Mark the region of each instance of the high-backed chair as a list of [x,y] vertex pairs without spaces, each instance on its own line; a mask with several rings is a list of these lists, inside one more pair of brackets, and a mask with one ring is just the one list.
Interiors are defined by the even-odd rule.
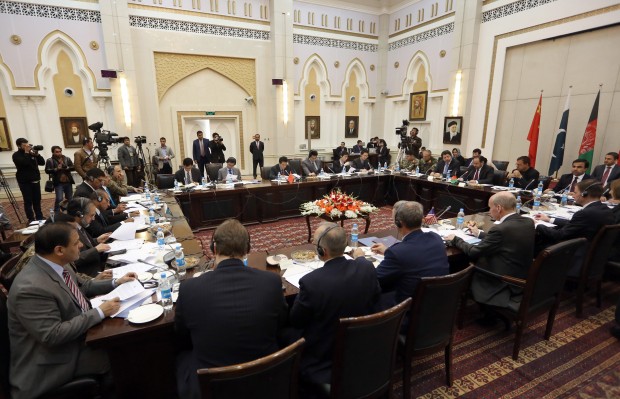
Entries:
[[158,174],[156,178],[156,184],[158,189],[167,189],[174,188],[174,181],[175,179],[174,174]]
[[492,171],[494,172],[492,184],[496,186],[504,186],[506,181],[507,173],[509,173],[504,170],[496,170]]
[[452,350],[455,322],[459,306],[465,298],[463,294],[469,286],[474,266],[471,266],[460,272],[442,277],[427,277],[421,278],[416,289],[409,315],[409,325],[406,335],[401,335],[399,339],[399,347],[404,356],[402,377],[403,381],[403,398],[411,398],[411,382],[412,362],[413,358],[424,356],[444,350],[447,386],[452,386]]
[[217,368],[201,369],[197,370],[198,378],[203,399],[235,399],[256,398],[260,399],[281,398],[297,398],[298,385],[297,385],[300,357],[305,340],[302,338],[285,348],[268,356],[246,363]]
[[303,170],[301,164],[301,159],[289,159],[289,165],[293,171],[295,173],[301,176],[303,175]]
[[584,238],[578,238],[556,244],[545,249],[538,255],[529,269],[527,279],[525,280],[509,276],[500,276],[501,280],[509,284],[524,288],[522,298],[515,297],[507,308],[492,307],[499,313],[516,323],[516,334],[512,358],[517,361],[520,348],[522,335],[531,317],[548,312],[546,328],[544,337],[547,341],[550,337],[555,317],[560,301],[560,295],[563,289],[568,270],[566,261],[573,257],[575,252],[588,241]]
[[218,170],[222,168],[222,164],[220,163],[212,163],[207,165],[207,172],[208,176],[211,181],[219,179],[218,178]]
[[582,317],[583,313],[583,305],[585,290],[588,284],[594,284],[596,287],[596,303],[597,307],[601,308],[602,296],[601,291],[602,279],[609,256],[616,239],[620,233],[620,224],[615,225],[607,225],[602,227],[591,242],[583,264],[581,268],[579,276],[568,276],[567,280],[572,281],[577,283],[576,298],[576,317]]
[[266,180],[270,180],[269,179],[271,167],[267,166],[263,166],[262,168],[261,166],[261,171],[260,175],[262,179]]
[[13,281],[16,276],[16,272],[15,267],[19,261],[23,253],[18,253],[12,257],[0,266],[0,283],[8,290],[12,284]]
[[509,165],[509,161],[506,161],[492,160],[492,163],[496,166],[498,170],[507,171],[508,165]]
[[405,314],[410,309],[411,297],[401,303],[387,310],[372,315],[340,319],[336,334],[333,357],[331,380],[331,384],[322,386],[325,394],[334,399],[365,398],[369,399],[385,396],[391,389],[398,338],[401,322]]

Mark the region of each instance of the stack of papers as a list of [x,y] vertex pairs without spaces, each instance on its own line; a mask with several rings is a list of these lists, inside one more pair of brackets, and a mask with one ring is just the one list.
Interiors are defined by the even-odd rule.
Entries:
[[[141,249],[144,244],[144,239],[137,239],[133,238],[135,239],[123,240],[124,241],[119,240],[109,243],[111,248],[108,252],[123,250],[127,250],[128,251],[133,250],[137,250]],[[134,234],[135,236],[135,231]]]
[[127,202],[136,201],[140,201],[142,197],[141,194],[133,194],[133,195],[122,197],[120,197],[120,202]]
[[401,242],[401,241],[392,236],[390,236],[379,238],[372,236],[373,237],[368,237],[360,239],[359,242],[365,246],[370,247],[375,244],[383,244],[387,246],[385,247],[389,247],[397,243]]
[[119,311],[110,317],[127,317],[128,312],[132,309],[140,306],[145,299],[153,294],[154,289],[147,290],[141,285],[139,281],[135,280],[120,285],[108,294],[91,299],[91,304],[93,308],[101,306],[104,302],[112,299],[116,297],[120,298],[121,304]]
[[[287,267],[283,275],[284,278],[291,284],[298,288],[299,288],[299,281],[302,277],[316,269],[317,268],[308,266],[317,262],[309,262],[304,264],[294,263]],[[321,263],[321,267],[323,262],[317,261]]]
[[450,230],[435,230],[426,228],[422,228],[422,231],[427,232],[432,232],[437,234],[441,237],[444,238],[451,235],[454,235],[462,239],[467,243],[474,245],[482,241],[479,238],[469,235],[462,230],[458,229]]

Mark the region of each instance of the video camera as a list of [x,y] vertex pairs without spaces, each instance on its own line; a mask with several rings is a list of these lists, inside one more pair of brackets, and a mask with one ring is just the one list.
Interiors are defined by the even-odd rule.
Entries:
[[146,141],[146,136],[137,136],[136,138],[135,136],[134,142],[137,146],[141,146],[144,142],[145,145]]
[[405,119],[406,120],[402,120],[402,126],[395,128],[396,134],[401,136],[401,139],[403,139],[407,138],[407,128],[409,125],[409,121]]
[[107,130],[102,130],[103,124],[102,122],[97,122],[88,126],[89,130],[95,132],[94,139],[96,143],[99,150],[99,156],[102,158],[108,158],[108,145],[114,144],[122,142],[119,138],[117,133],[114,133]]

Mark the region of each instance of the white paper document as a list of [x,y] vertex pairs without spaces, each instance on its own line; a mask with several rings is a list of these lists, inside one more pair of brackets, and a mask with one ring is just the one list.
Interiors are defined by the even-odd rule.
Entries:
[[128,222],[130,223],[125,223],[120,226],[111,234],[109,238],[122,241],[131,240],[135,239],[135,235],[137,228],[137,224],[133,222]]
[[118,297],[122,302],[144,291],[145,290],[141,283],[137,279],[132,281],[122,284],[118,286],[108,294],[92,299],[95,300],[99,300],[102,302]]
[[[111,248],[108,252],[123,250],[123,249],[128,251],[131,250],[140,249],[144,243],[144,239],[137,239],[133,239],[120,241],[116,241],[109,243]],[[134,234],[135,237],[135,231]]]
[[[299,288],[299,280],[304,276],[315,269],[307,266],[307,264],[301,265],[303,264],[294,263],[289,265],[285,271],[283,277],[291,284],[298,288]],[[314,262],[308,262],[311,263],[316,263]]]
[[128,196],[120,197],[120,202],[141,201],[141,194],[134,194]]
[[145,272],[153,268],[153,266],[143,263],[131,263],[126,265],[120,266],[113,269],[112,268],[113,278],[119,278],[130,272],[140,273]]

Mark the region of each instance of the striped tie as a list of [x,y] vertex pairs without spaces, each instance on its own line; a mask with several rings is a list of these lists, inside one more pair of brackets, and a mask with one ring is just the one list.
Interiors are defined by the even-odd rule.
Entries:
[[62,276],[67,286],[77,301],[83,313],[91,309],[90,303],[84,296],[75,283],[67,270],[63,270]]

